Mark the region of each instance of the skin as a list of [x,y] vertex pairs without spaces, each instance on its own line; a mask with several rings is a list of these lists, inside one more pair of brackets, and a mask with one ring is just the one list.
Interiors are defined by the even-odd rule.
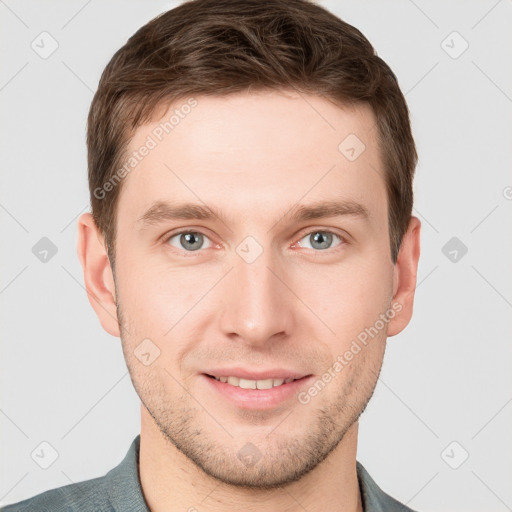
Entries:
[[[140,478],[145,498],[152,512],[185,510],[232,511],[362,511],[356,472],[357,420],[373,393],[382,363],[387,337],[401,332],[411,319],[420,245],[420,221],[412,216],[396,265],[391,262],[385,185],[373,111],[365,105],[342,107],[320,97],[287,91],[265,91],[218,97],[196,97],[198,104],[125,178],[118,206],[115,280],[102,238],[88,212],[78,219],[78,251],[89,299],[104,329],[120,339],[133,384],[141,399]],[[211,387],[202,373],[211,368],[240,366],[247,369],[290,368],[319,379],[365,328],[371,326],[395,303],[401,311],[306,405],[294,397],[269,410],[247,410],[232,403]],[[218,208],[224,220],[171,220],[143,227],[138,220],[155,200],[187,201]],[[350,200],[366,207],[370,217],[348,215],[296,222],[286,216],[299,204],[328,200]],[[366,144],[364,152],[352,163],[337,148],[351,132]],[[160,349],[159,356],[147,367],[135,356],[136,347],[147,337]],[[257,240],[263,252],[249,264],[235,250],[248,235]],[[162,119],[158,118],[136,130],[128,149],[132,151],[140,147]],[[256,446],[261,458],[251,466],[244,465],[236,455],[248,442]],[[179,235],[169,239],[180,227],[205,236],[191,241],[201,248],[193,252]],[[336,234],[323,250],[312,236],[326,230]]]

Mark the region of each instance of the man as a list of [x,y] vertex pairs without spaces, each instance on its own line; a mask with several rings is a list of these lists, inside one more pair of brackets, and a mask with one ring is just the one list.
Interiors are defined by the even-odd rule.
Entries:
[[147,23],[114,55],[104,72],[90,110],[88,125],[89,180],[92,210],[79,218],[77,248],[90,301],[105,331],[120,338],[131,379],[141,400],[141,430],[121,464],[103,477],[45,492],[3,510],[136,511],[389,511],[410,510],[380,489],[356,458],[358,419],[373,394],[382,364],[387,337],[401,332],[411,319],[420,245],[420,221],[411,215],[413,174],[417,158],[406,104],[393,73],[359,31],[308,0],[190,0]]

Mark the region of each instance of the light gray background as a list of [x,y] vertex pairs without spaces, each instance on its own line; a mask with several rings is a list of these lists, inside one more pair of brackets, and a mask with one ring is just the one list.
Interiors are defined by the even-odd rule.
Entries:
[[[373,399],[361,419],[358,458],[384,490],[419,511],[512,511],[512,363],[511,324],[512,164],[512,1],[401,1],[329,1],[319,2],[362,31],[396,73],[408,101],[420,157],[415,184],[415,212],[423,222],[422,251],[413,321],[401,335],[390,339],[381,376]],[[0,504],[12,503],[54,487],[103,475],[120,462],[139,429],[139,403],[126,370],[120,342],[103,331],[87,299],[76,251],[76,218],[89,208],[86,169],[85,120],[101,72],[113,54],[139,26],[178,3],[166,1],[78,1],[4,0],[0,2],[2,60],[0,82],[0,99],[2,110],[0,215],[2,230],[0,293],[2,332],[0,425],[1,429]],[[58,42],[58,49],[45,60],[30,47],[45,30]],[[43,264],[31,250],[42,237],[48,237],[58,248],[57,254]],[[30,453],[52,452],[39,445],[45,440],[58,452],[58,459],[47,469],[41,469]],[[465,244],[469,252],[453,263],[441,250],[453,236]],[[457,469],[451,469],[463,459],[466,450],[470,457]],[[456,58],[464,43],[455,30],[470,46]]]

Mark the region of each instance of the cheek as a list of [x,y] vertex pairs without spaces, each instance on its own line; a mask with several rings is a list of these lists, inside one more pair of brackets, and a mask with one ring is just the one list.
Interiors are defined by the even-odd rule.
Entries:
[[[119,275],[119,298],[124,322],[128,328],[123,337],[123,344],[130,353],[134,352],[142,341],[148,338],[157,346],[158,356],[152,368],[166,367],[174,375],[178,375],[180,363],[184,355],[199,343],[208,327],[208,322],[212,317],[212,300],[206,294],[216,279],[212,275],[212,269],[203,271],[198,267],[185,269],[172,267],[167,263],[153,262],[149,263],[149,258],[143,258],[147,262],[142,265],[125,265]],[[170,377],[165,372],[160,375],[166,381]],[[139,367],[138,361],[134,360],[134,366]],[[141,368],[142,375],[146,368]]]
[[349,341],[367,327],[374,324],[381,314],[387,310],[392,292],[392,264],[382,263],[382,258],[369,260],[355,259],[349,263],[326,267],[317,266],[312,272],[306,273],[307,277],[300,289],[299,296],[304,298],[306,303],[330,328],[340,341]]
[[[178,270],[154,261],[147,257],[136,258],[132,256],[129,260],[119,261],[118,284],[120,300],[122,301],[123,309],[130,318],[135,319],[140,327],[151,327],[153,333],[165,334],[184,312],[183,307],[194,298],[194,289],[198,294],[197,287],[198,282],[190,283],[189,278],[188,287],[186,277]],[[160,331],[165,328],[164,333]]]

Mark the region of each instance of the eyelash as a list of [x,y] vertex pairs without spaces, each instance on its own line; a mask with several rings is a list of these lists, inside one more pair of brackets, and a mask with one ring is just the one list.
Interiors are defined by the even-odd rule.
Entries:
[[[346,237],[328,229],[313,229],[301,235],[297,242],[294,242],[295,245],[307,236],[318,232],[331,234],[340,239],[340,243],[335,247],[322,250],[318,250],[306,248],[312,251],[315,255],[330,254],[339,250],[348,243]],[[191,229],[185,229],[167,234],[162,237],[162,244],[168,244],[169,240],[174,237],[186,233],[201,234],[209,240],[211,241],[208,235],[199,230]],[[193,256],[197,253],[205,252],[199,248],[197,251],[188,251],[171,246],[173,250],[184,253],[188,256]]]

